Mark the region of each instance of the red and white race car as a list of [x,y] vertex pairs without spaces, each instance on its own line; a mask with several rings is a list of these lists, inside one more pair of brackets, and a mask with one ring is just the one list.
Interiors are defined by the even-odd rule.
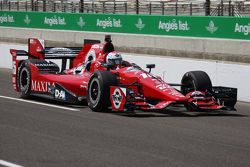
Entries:
[[[121,54],[115,51],[111,40],[111,36],[107,35],[103,44],[98,40],[84,40],[84,44],[83,48],[69,47],[45,47],[43,40],[36,39],[32,38],[28,40],[28,51],[11,49],[10,52],[13,58],[13,71],[12,78],[14,89],[18,92],[22,98],[27,98],[31,96],[40,96],[46,98],[73,103],[78,103],[87,100],[88,106],[94,111],[105,111],[109,110],[128,111],[139,109],[145,110],[164,109],[170,106],[184,106],[189,110],[201,111],[220,110],[235,110],[234,106],[237,101],[237,89],[225,87],[213,87],[209,77],[204,71],[191,71],[184,74],[180,84],[170,84],[165,82],[158,76],[152,74],[150,69],[156,66],[153,64],[148,64],[149,71],[144,70],[135,64],[122,60]],[[60,67],[47,59],[62,59],[62,64]],[[20,56],[27,56],[29,59],[20,59]],[[180,87],[179,90],[174,87]]]

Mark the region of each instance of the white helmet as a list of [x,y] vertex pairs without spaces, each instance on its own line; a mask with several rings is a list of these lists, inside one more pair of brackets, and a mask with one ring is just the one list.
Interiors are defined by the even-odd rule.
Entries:
[[111,52],[107,55],[106,59],[106,63],[114,65],[121,65],[122,61],[122,57],[120,53],[115,51],[114,51],[112,52]]

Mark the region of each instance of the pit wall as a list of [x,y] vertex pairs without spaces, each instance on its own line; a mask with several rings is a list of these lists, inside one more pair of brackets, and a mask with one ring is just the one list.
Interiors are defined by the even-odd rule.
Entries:
[[[250,82],[249,73],[250,75],[250,66],[245,64],[226,63],[224,62],[212,61],[192,59],[182,58],[160,57],[156,55],[137,55],[126,53],[122,53],[123,58],[128,61],[133,62],[145,69],[145,65],[155,63],[157,68],[152,69],[152,73],[161,76],[166,82],[173,83],[180,83],[182,77],[187,71],[200,70],[207,72],[210,77],[212,82],[214,86],[225,86],[238,88],[238,100],[248,102],[250,102],[249,84]],[[0,43],[0,51],[1,55],[0,68],[7,68],[12,69],[11,55],[9,53],[9,49],[11,48],[27,50],[27,45],[14,44]],[[55,62],[60,65],[60,61]]]
[[0,41],[11,42],[19,42],[26,43],[27,38],[33,37],[45,39],[49,45],[55,45],[74,46],[83,44],[83,38],[96,39],[103,39],[104,34],[112,34],[114,43],[117,50],[128,52],[169,56],[197,58],[202,59],[210,59],[222,61],[228,61],[250,63],[250,29],[248,17],[241,18],[231,17],[214,17],[192,16],[168,16],[146,15],[98,14],[60,13],[34,12],[0,11]]

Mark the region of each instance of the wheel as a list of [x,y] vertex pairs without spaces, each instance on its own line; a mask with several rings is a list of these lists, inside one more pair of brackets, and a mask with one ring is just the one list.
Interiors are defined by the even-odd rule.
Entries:
[[117,82],[116,75],[108,71],[95,71],[90,78],[88,85],[87,92],[87,99],[88,105],[91,109],[93,111],[99,112],[103,111],[107,111],[109,106],[111,105],[110,100],[110,86],[115,86]]
[[198,90],[199,91],[213,90],[212,89],[212,84],[210,79],[208,75],[208,74],[203,71],[191,71],[186,73],[185,73],[181,81],[182,84],[181,89],[182,93],[185,95],[192,91]]
[[23,98],[28,98],[30,97],[31,87],[31,74],[29,65],[29,61],[23,61],[20,66],[18,70],[17,81],[18,86],[18,90],[20,93],[20,97]]

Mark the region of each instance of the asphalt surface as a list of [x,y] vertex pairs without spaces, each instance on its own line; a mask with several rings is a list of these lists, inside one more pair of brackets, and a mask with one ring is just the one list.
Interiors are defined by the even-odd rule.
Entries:
[[[19,101],[0,97],[0,160],[6,161],[26,167],[81,167],[85,166],[96,167],[147,167],[198,166],[224,167],[236,166],[243,167],[250,166],[250,104],[238,102],[236,107],[238,111],[220,114],[176,112],[168,111],[164,113],[144,112],[139,112],[134,115],[118,113],[97,113],[93,112],[85,106],[73,106],[37,99],[34,101],[64,106],[76,109],[75,111]],[[0,96],[19,97],[12,88],[11,79],[11,71],[6,69],[0,69]]]

